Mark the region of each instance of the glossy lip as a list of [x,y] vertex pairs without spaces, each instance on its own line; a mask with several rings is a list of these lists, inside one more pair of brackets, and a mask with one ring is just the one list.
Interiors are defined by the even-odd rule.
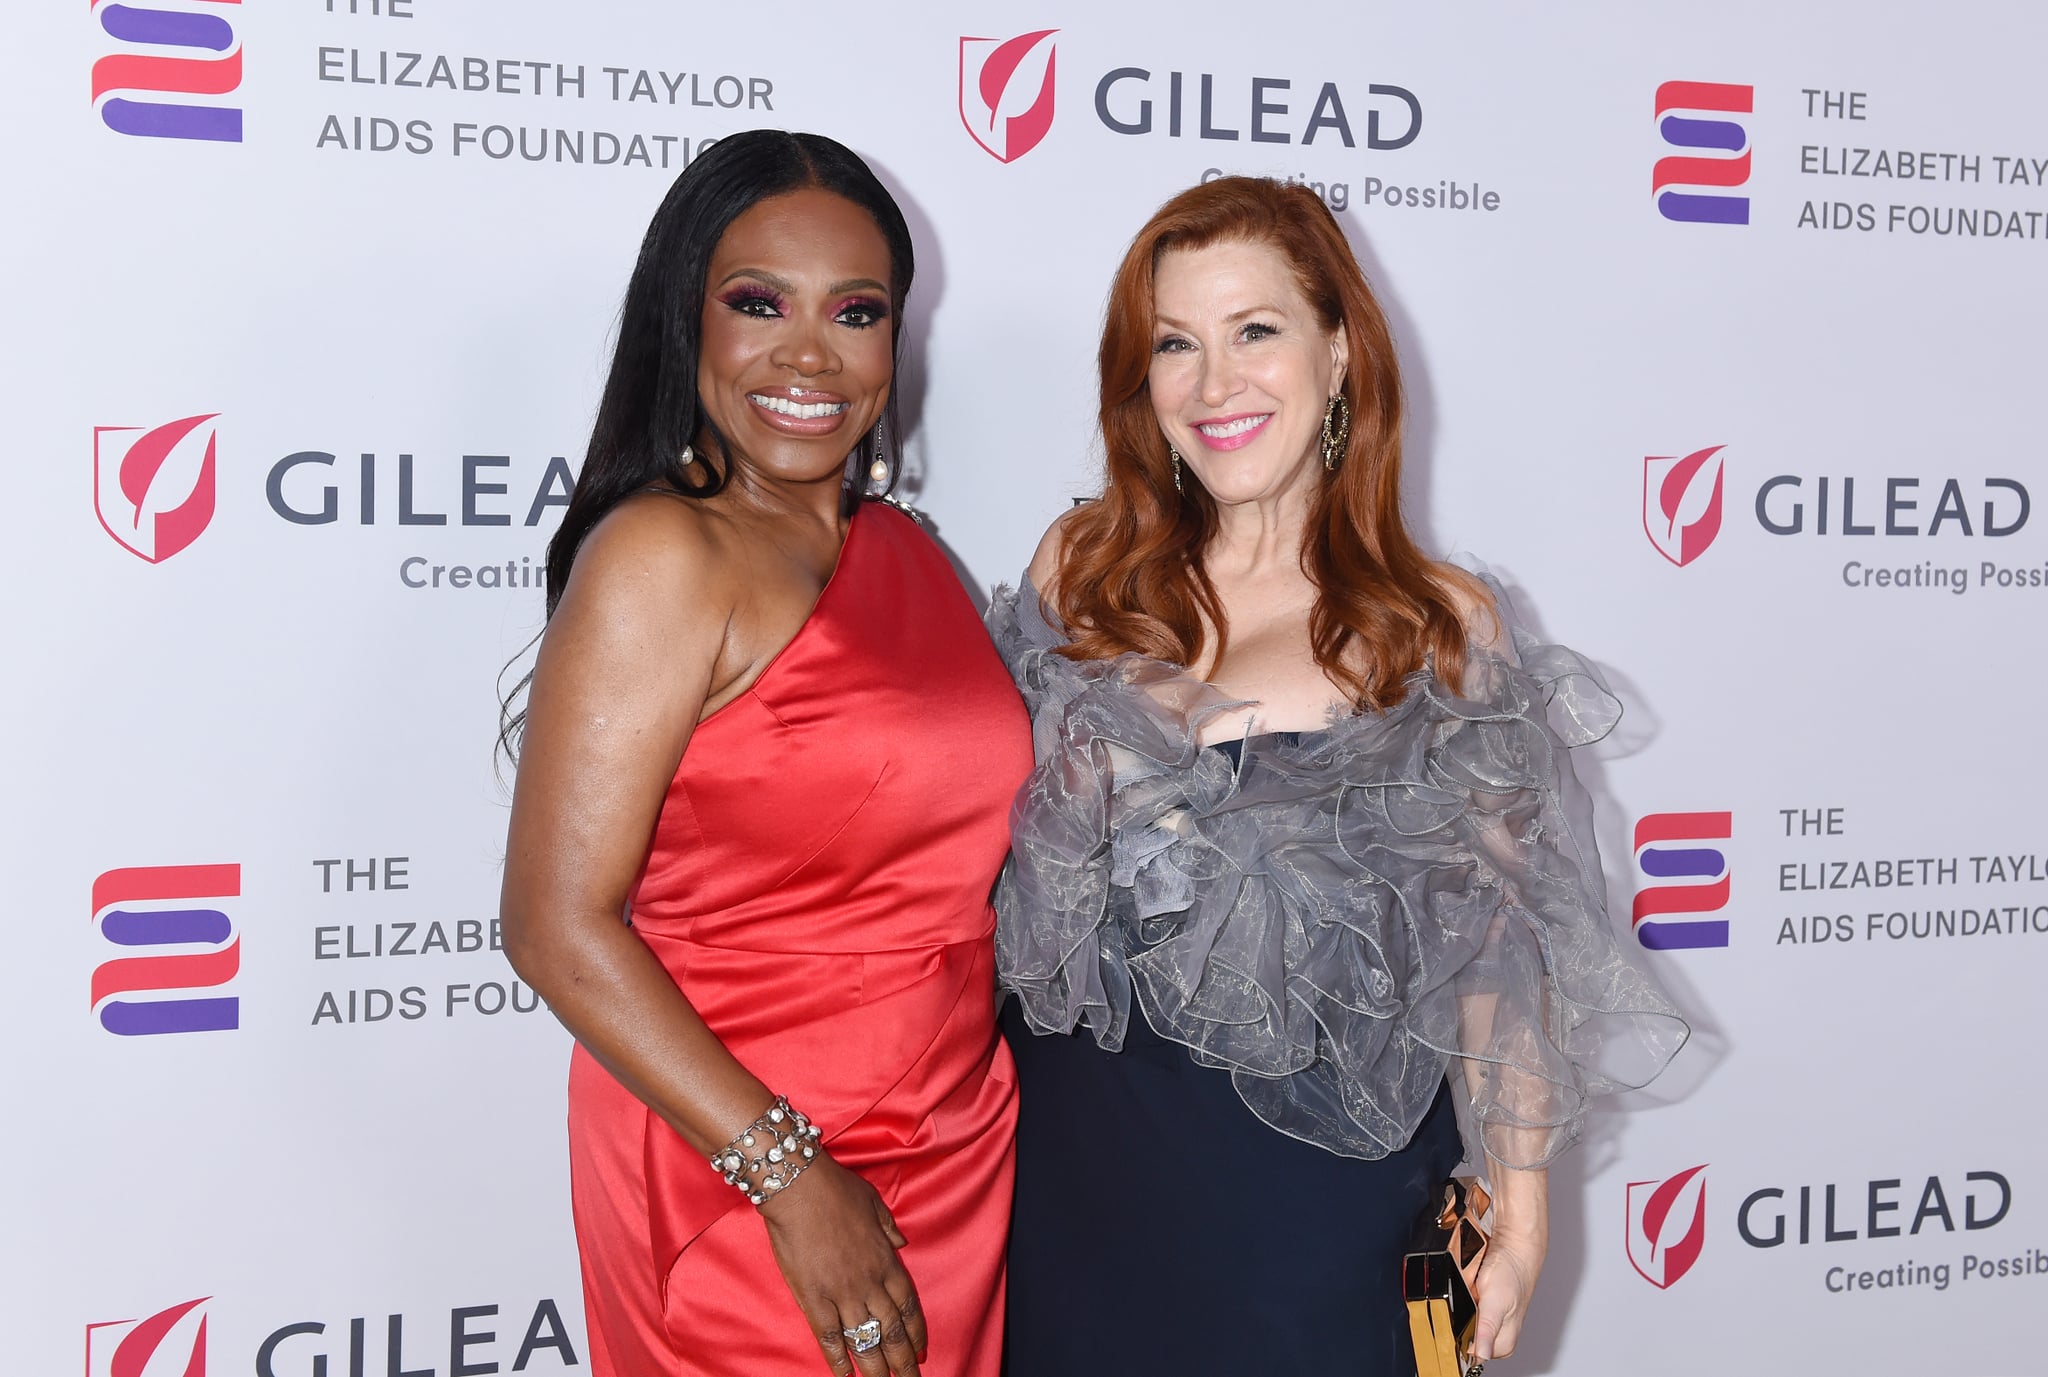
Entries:
[[[748,403],[756,418],[773,429],[792,436],[811,437],[830,435],[839,429],[852,411],[847,398],[828,391],[788,386],[749,389]],[[802,418],[788,416],[766,408],[753,400],[754,396],[773,397],[804,405],[831,403],[844,405],[846,409],[822,417]]]
[[[1215,451],[1228,451],[1243,447],[1261,434],[1274,413],[1248,412],[1225,416],[1205,418],[1197,422],[1191,427],[1196,439],[1206,447]],[[1260,423],[1236,435],[1221,438],[1209,436],[1199,428],[1204,425],[1223,425],[1249,417],[1264,415]]]

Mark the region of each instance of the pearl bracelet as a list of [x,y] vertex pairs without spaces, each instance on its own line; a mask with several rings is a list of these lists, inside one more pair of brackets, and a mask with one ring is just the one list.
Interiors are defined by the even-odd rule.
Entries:
[[792,1183],[822,1153],[820,1130],[790,1105],[788,1099],[779,1095],[768,1110],[729,1144],[708,1158],[709,1165],[757,1206]]

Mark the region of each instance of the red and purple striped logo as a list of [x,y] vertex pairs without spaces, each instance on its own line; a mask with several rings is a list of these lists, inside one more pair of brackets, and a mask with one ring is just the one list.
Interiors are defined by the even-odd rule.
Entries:
[[92,99],[108,129],[130,136],[240,143],[243,135],[242,108],[192,99],[224,96],[239,88],[242,78],[242,49],[233,25],[217,11],[242,0],[184,0],[184,7],[138,6],[107,0],[90,0],[103,33],[122,47],[95,60],[91,72]]
[[224,904],[240,896],[239,864],[123,868],[101,874],[92,885],[92,915],[102,941],[139,953],[106,960],[92,974],[92,1008],[104,1029],[125,1036],[231,1030],[239,1026],[239,999],[232,995],[194,995],[230,984],[239,973],[239,934]]
[[1723,812],[1649,814],[1638,821],[1633,839],[1637,870],[1649,882],[1634,897],[1631,922],[1642,946],[1657,951],[1729,946],[1729,924],[1726,919],[1688,918],[1674,920],[1667,916],[1719,913],[1730,899],[1730,871],[1726,855],[1719,845],[1732,837],[1732,814]]
[[1750,217],[1750,198],[1731,192],[1747,183],[1751,169],[1751,152],[1745,125],[1725,116],[1753,113],[1754,87],[1747,85],[1675,81],[1660,84],[1655,98],[1655,118],[1664,144],[1689,151],[1686,155],[1659,157],[1653,169],[1653,192],[1659,212],[1667,219],[1684,222],[1747,225]]

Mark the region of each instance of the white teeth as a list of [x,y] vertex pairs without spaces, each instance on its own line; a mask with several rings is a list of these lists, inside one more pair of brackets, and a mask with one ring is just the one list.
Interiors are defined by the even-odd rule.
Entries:
[[1201,425],[1196,428],[1203,434],[1216,439],[1228,438],[1240,435],[1262,424],[1270,417],[1269,413],[1239,418],[1230,422],[1218,425]]
[[841,413],[848,409],[849,403],[844,402],[800,404],[784,398],[759,394],[748,394],[749,400],[765,409],[798,419],[814,419]]

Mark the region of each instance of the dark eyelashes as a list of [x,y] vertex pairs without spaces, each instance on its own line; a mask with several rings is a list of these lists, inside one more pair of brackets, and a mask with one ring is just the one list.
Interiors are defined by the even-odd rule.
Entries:
[[[1250,322],[1240,327],[1240,334],[1253,341],[1276,337],[1282,333],[1279,327],[1261,322]],[[1159,341],[1154,345],[1152,351],[1155,355],[1181,351],[1193,347],[1183,336],[1173,335]]]
[[[841,320],[857,329],[865,329],[881,323],[889,317],[890,312],[887,304],[876,300],[862,298],[850,300],[843,304],[834,314],[835,319]],[[865,316],[864,320],[854,321],[844,320],[849,316]]]
[[[761,286],[743,285],[719,296],[719,301],[737,313],[762,319],[785,316],[787,312],[787,302],[782,296]],[[889,318],[890,310],[886,303],[868,298],[855,298],[842,303],[833,313],[833,319],[852,328],[865,330]]]
[[762,315],[764,311],[753,309],[757,307],[765,307],[767,312],[776,315],[784,314],[785,301],[778,295],[758,286],[742,286],[721,296],[720,301],[730,308],[743,314]]

